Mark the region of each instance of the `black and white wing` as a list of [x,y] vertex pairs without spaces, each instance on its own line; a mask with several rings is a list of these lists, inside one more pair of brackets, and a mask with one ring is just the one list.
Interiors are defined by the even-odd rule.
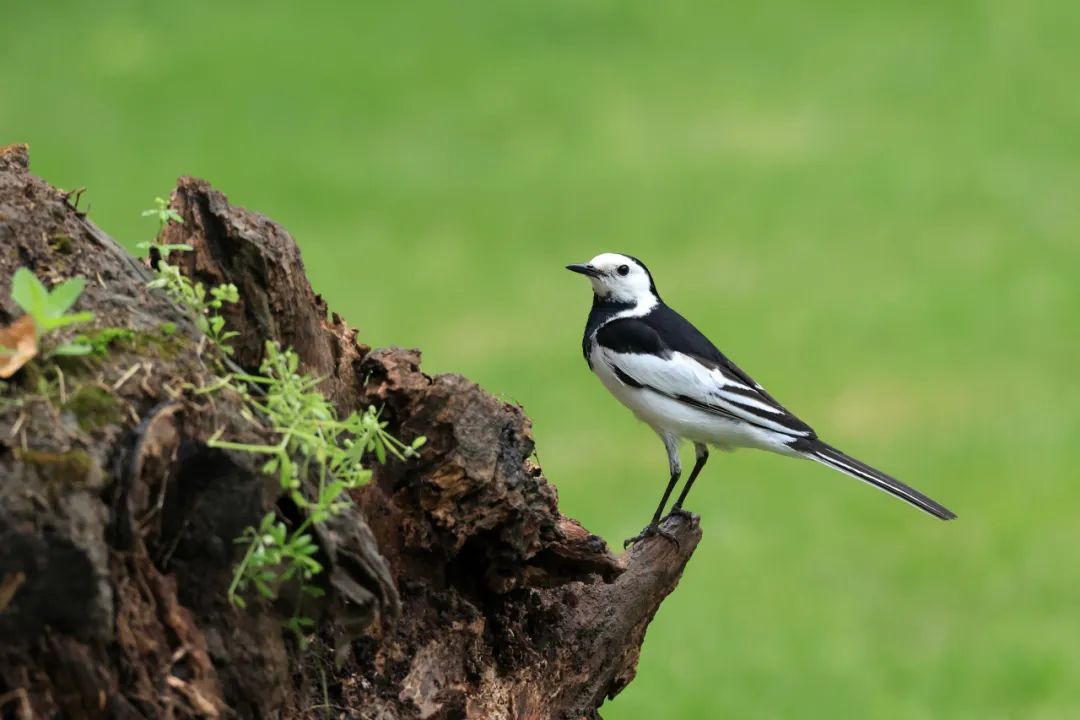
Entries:
[[648,315],[616,319],[602,326],[595,335],[600,358],[624,384],[638,388],[646,388],[686,404],[729,419],[745,422],[758,428],[777,433],[781,441],[795,452],[874,486],[940,518],[948,520],[957,517],[950,510],[906,484],[822,442],[812,428],[788,411],[751,378],[718,350],[690,323],[666,306],[661,306]]
[[645,388],[708,412],[789,436],[794,440],[815,437],[812,429],[782,406],[744,372],[732,363],[687,321],[669,308],[662,306],[647,316],[615,319],[601,327],[595,337],[603,359],[622,382],[635,387]]

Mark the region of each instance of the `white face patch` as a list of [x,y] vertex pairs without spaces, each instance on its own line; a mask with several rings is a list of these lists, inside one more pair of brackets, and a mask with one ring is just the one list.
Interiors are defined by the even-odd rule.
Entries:
[[588,265],[599,271],[598,275],[590,278],[594,291],[599,297],[621,303],[628,303],[651,307],[655,305],[656,299],[652,289],[652,281],[647,271],[637,262],[631,258],[615,253],[603,253],[590,260]]

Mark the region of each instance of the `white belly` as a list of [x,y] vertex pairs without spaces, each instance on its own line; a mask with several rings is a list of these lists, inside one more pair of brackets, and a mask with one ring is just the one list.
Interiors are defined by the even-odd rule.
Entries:
[[592,369],[607,389],[638,418],[650,426],[659,434],[702,443],[729,450],[742,447],[762,449],[787,455],[795,455],[776,433],[697,408],[646,388],[637,388],[623,383],[600,355],[598,346],[594,344],[590,354]]

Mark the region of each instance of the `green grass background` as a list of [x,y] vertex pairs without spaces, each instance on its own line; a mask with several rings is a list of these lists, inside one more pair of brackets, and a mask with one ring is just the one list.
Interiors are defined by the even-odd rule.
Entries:
[[630,252],[649,262],[663,295],[831,442],[904,478],[956,510],[960,520],[942,524],[828,469],[758,453],[716,454],[688,503],[703,516],[704,542],[650,629],[635,682],[604,711],[607,718],[1080,718],[1080,446],[1080,289],[1080,5],[1072,0],[722,4],[633,2],[163,3],[4,0],[0,29],[0,142],[30,141],[35,172],[64,187],[87,186],[92,218],[131,248],[154,231],[139,214],[182,173],[207,177],[236,201],[281,221],[298,238],[314,286],[373,343],[422,346],[427,370],[463,372],[531,414],[544,471],[558,487],[563,510],[615,543],[641,529],[662,490],[666,467],[660,442],[605,393],[580,358],[579,341],[590,297],[585,281],[561,268],[607,250]]

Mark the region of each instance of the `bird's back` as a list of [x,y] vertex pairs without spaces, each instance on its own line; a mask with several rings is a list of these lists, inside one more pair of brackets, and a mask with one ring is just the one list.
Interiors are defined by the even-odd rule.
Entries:
[[782,407],[766,390],[718,349],[709,339],[688,320],[679,313],[665,304],[661,302],[654,310],[641,319],[652,327],[664,338],[671,350],[694,357],[704,364],[721,369],[725,374],[729,374],[756,390],[764,397],[777,406]]
[[[679,313],[661,301],[651,311],[634,319],[648,326],[662,341],[666,350],[687,356],[706,368],[717,370],[719,374],[745,386],[751,395],[772,406],[775,410],[766,412],[766,416],[772,420],[782,419],[784,427],[802,437],[816,437],[812,428],[788,410],[751,377],[734,363],[688,320]],[[588,336],[585,349],[588,354]]]

